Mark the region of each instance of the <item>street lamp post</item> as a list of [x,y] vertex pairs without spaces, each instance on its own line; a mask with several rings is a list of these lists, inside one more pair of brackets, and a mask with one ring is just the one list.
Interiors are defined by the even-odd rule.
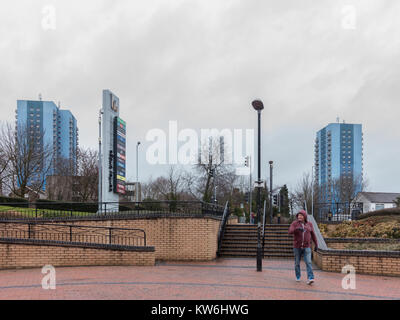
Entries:
[[136,203],[140,202],[139,201],[138,197],[139,191],[139,185],[138,168],[138,149],[141,142],[139,141],[136,146],[136,186],[135,190],[136,196]]
[[262,259],[261,236],[261,224],[260,220],[261,208],[261,187],[262,183],[261,178],[261,112],[264,108],[262,101],[256,100],[252,102],[253,108],[257,111],[258,115],[258,175],[257,188],[258,186],[257,193],[257,226],[258,224],[257,233],[257,270],[258,272],[262,271]]

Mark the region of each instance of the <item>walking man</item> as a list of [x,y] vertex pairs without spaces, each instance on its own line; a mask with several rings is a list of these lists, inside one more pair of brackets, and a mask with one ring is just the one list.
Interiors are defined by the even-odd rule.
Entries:
[[290,226],[289,230],[289,234],[293,234],[294,240],[294,245],[295,269],[296,281],[300,281],[301,276],[300,261],[303,254],[304,256],[304,260],[306,265],[307,271],[307,284],[311,285],[314,281],[314,276],[312,268],[311,255],[311,239],[315,245],[315,250],[317,250],[318,246],[317,240],[314,231],[312,223],[307,221],[307,215],[306,211],[302,210],[296,215],[297,220],[293,222]]

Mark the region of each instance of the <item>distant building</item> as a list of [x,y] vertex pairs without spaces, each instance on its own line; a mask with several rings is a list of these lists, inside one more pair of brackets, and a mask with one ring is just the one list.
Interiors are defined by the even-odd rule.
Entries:
[[52,175],[57,173],[59,163],[68,163],[71,170],[71,174],[75,175],[77,171],[77,152],[79,141],[77,122],[75,118],[69,110],[61,110],[54,102],[44,101],[18,100],[16,114],[17,130],[26,129],[29,135],[37,145],[37,147],[42,149],[46,146],[51,146],[54,153],[53,162],[47,175]]
[[[126,185],[126,191],[125,195],[121,195],[120,198],[121,201],[136,202],[136,201],[140,202],[142,201],[141,190],[141,185],[139,181],[138,185],[138,189],[136,186],[136,182],[127,182]],[[136,200],[136,189],[138,192],[138,200]]]
[[400,193],[394,193],[372,192],[359,192],[353,202],[362,203],[363,207],[363,213],[384,209],[393,208],[397,206],[394,202],[399,196],[400,198]]
[[332,123],[318,131],[315,143],[315,179],[319,187],[318,202],[323,203],[334,203],[347,201],[339,194],[336,181],[341,180],[355,185],[352,191],[355,197],[357,193],[362,191],[363,169],[363,141],[362,124]]
[[62,176],[54,175],[52,176],[47,176],[46,187],[46,196],[48,200],[58,201],[65,202],[97,202],[98,192],[98,183],[95,177],[69,176]]

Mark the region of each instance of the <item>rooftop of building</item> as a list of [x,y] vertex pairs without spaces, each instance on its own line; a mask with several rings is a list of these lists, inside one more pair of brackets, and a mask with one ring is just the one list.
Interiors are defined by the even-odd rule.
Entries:
[[362,195],[363,196],[368,200],[373,203],[393,203],[396,199],[400,197],[400,193],[395,193],[375,192],[359,192],[358,196]]

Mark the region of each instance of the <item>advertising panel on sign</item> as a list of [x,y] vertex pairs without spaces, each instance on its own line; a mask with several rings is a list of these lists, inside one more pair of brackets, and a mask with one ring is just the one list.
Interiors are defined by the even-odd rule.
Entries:
[[126,194],[125,182],[126,184],[126,170],[125,172],[126,164],[126,124],[123,120],[118,117],[114,117],[114,155],[115,153],[114,160],[114,192],[120,194]]
[[[114,118],[119,117],[120,107],[120,102],[118,97],[109,90],[103,90],[102,118],[101,125],[102,123],[101,134],[101,150],[100,154],[101,158],[101,179],[99,191],[99,202],[108,203],[106,210],[114,211],[118,210],[119,195],[116,192],[116,188],[115,181],[116,183],[117,169],[116,164],[118,153],[124,152],[125,156],[125,150],[115,149],[114,126]],[[105,210],[101,203],[99,209],[100,211]]]

